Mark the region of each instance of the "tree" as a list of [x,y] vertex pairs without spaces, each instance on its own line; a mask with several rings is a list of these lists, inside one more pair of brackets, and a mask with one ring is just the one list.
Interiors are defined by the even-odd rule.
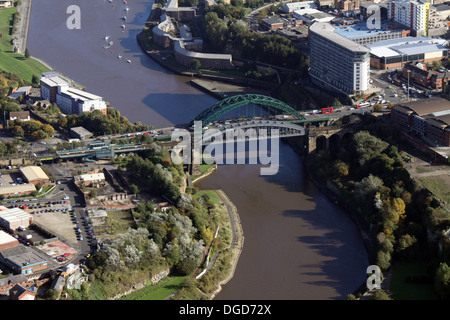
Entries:
[[391,300],[391,299],[384,290],[380,289],[379,289],[375,291],[375,292],[371,298],[371,300]]
[[194,59],[192,60],[191,60],[190,64],[190,68],[196,70],[197,70],[201,67],[201,63],[198,59]]
[[353,138],[354,142],[354,150],[356,154],[358,163],[361,165],[363,165],[368,161],[378,156],[382,151],[387,148],[389,144],[376,137],[371,135],[368,131],[360,131],[355,134]]
[[355,188],[355,195],[357,199],[363,202],[368,202],[372,203],[372,199],[373,201],[375,195],[380,189],[383,185],[383,181],[378,177],[371,174],[368,174],[370,175],[364,178],[359,182],[357,184]]
[[450,299],[450,270],[449,266],[445,263],[440,263],[440,264],[437,270],[434,283],[434,288],[441,299]]
[[30,57],[30,53],[28,49],[29,48],[26,48],[25,53],[25,58],[29,59]]

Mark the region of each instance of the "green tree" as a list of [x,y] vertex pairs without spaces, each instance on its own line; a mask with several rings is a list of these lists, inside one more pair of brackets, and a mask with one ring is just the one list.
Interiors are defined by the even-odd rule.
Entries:
[[28,49],[29,48],[26,48],[25,53],[25,58],[29,59],[30,57],[30,53]]
[[190,68],[196,70],[198,70],[201,66],[201,62],[197,59],[193,59],[190,64]]
[[450,269],[446,262],[445,264],[444,262],[439,265],[435,276],[434,287],[434,288],[436,292],[441,299],[450,299]]

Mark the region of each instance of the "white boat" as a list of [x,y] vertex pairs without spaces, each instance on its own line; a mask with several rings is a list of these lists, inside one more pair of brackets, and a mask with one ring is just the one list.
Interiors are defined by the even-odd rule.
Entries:
[[118,59],[121,59],[122,57],[122,55],[118,55]]
[[107,44],[110,46],[114,45],[113,44],[113,41],[111,41]]
[[125,11],[129,11],[129,8],[127,7],[126,6]]
[[110,37],[111,36],[105,36],[104,40],[105,38],[106,42]]
[[121,28],[124,29],[125,29],[126,26],[125,25],[121,25]]
[[131,60],[126,60],[127,63],[131,63]]
[[128,17],[124,16],[123,15],[122,20],[127,20],[127,18]]

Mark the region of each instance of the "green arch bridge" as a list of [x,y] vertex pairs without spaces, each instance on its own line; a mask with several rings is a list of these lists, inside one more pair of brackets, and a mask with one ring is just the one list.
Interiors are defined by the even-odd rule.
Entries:
[[[272,97],[258,94],[247,94],[243,95],[237,95],[221,100],[200,113],[191,123],[191,126],[194,121],[201,121],[204,123],[210,123],[218,119],[222,115],[240,107],[248,105],[252,103],[258,105],[266,107],[274,108],[286,114],[294,116],[298,119],[305,119],[299,112],[287,104]],[[255,114],[251,115],[255,117]]]

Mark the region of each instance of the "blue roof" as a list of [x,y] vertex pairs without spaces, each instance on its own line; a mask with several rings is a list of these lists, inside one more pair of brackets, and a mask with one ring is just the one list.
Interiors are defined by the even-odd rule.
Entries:
[[387,29],[387,24],[383,24],[380,29],[371,29],[367,28],[367,24],[365,23],[359,23],[354,25],[344,26],[335,26],[336,30],[335,32],[350,39],[358,38],[366,36],[377,35],[385,33],[399,32],[400,30]]

